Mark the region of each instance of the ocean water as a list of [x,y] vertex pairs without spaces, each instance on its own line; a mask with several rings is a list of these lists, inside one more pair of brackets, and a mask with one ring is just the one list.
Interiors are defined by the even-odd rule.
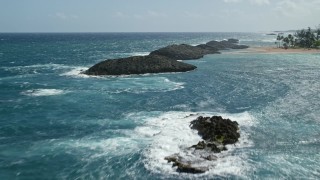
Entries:
[[[316,179],[320,177],[320,130],[320,54],[268,54],[226,53],[209,55],[201,59],[186,61],[197,66],[196,70],[184,73],[172,73],[120,76],[90,77],[79,73],[99,61],[106,59],[148,54],[152,50],[174,43],[199,44],[212,40],[221,40],[227,38],[239,38],[241,43],[253,46],[274,46],[274,36],[267,36],[260,33],[76,33],[58,34],[0,34],[0,179],[213,179],[218,178],[241,179]],[[188,123],[200,115],[204,116],[219,115],[237,121],[240,125],[241,140],[220,155],[218,161],[208,162],[209,171],[199,175],[177,173],[163,157],[176,153],[191,155],[185,148],[197,143],[199,139],[196,132],[190,130]]]

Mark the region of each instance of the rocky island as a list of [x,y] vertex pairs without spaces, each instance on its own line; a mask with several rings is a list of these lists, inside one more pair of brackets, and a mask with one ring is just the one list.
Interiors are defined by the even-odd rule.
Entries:
[[217,41],[211,41],[205,44],[201,44],[197,46],[193,46],[185,44],[175,45],[170,45],[166,47],[153,51],[147,56],[134,56],[125,58],[113,59],[109,59],[101,62],[91,67],[83,73],[89,75],[122,75],[139,74],[154,73],[177,72],[184,72],[193,70],[197,68],[196,66],[192,65],[182,62],[176,60],[192,60],[199,59],[208,54],[214,54],[219,53],[219,50],[234,49],[244,49],[249,47],[245,45],[238,45],[239,40],[235,39],[227,39],[229,40]]
[[91,75],[118,75],[139,74],[153,73],[172,72],[183,72],[190,71],[196,69],[196,66],[181,62],[175,60],[164,56],[154,55],[150,55],[146,56],[136,56],[125,58],[107,60],[99,63],[88,69],[84,74]]

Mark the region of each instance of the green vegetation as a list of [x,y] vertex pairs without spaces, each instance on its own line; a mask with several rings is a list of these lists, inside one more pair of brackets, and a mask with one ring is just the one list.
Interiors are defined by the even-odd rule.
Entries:
[[219,143],[223,143],[225,139],[226,138],[222,135],[216,135],[214,139]]
[[296,31],[294,35],[290,34],[288,36],[284,37],[283,33],[279,33],[277,37],[277,42],[274,42],[278,45],[276,46],[280,48],[282,47],[286,49],[289,48],[309,48],[307,49],[314,48],[319,48],[320,46],[320,27],[314,30],[309,27],[307,28],[309,29],[304,29]]

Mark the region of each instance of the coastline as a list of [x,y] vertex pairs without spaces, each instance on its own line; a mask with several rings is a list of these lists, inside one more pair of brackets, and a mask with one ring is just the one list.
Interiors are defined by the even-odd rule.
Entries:
[[250,48],[242,50],[236,51],[225,51],[221,53],[226,54],[244,54],[249,53],[274,54],[279,54],[296,53],[305,53],[307,54],[320,53],[320,49],[306,49],[302,48],[292,49],[288,48],[290,49],[279,48],[273,47],[250,47]]

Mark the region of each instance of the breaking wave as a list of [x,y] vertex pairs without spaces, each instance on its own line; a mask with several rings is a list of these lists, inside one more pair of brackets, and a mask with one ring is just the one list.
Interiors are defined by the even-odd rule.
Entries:
[[31,89],[33,90],[28,90],[21,93],[22,94],[28,96],[53,96],[58,95],[65,94],[68,92],[63,90],[57,89]]

